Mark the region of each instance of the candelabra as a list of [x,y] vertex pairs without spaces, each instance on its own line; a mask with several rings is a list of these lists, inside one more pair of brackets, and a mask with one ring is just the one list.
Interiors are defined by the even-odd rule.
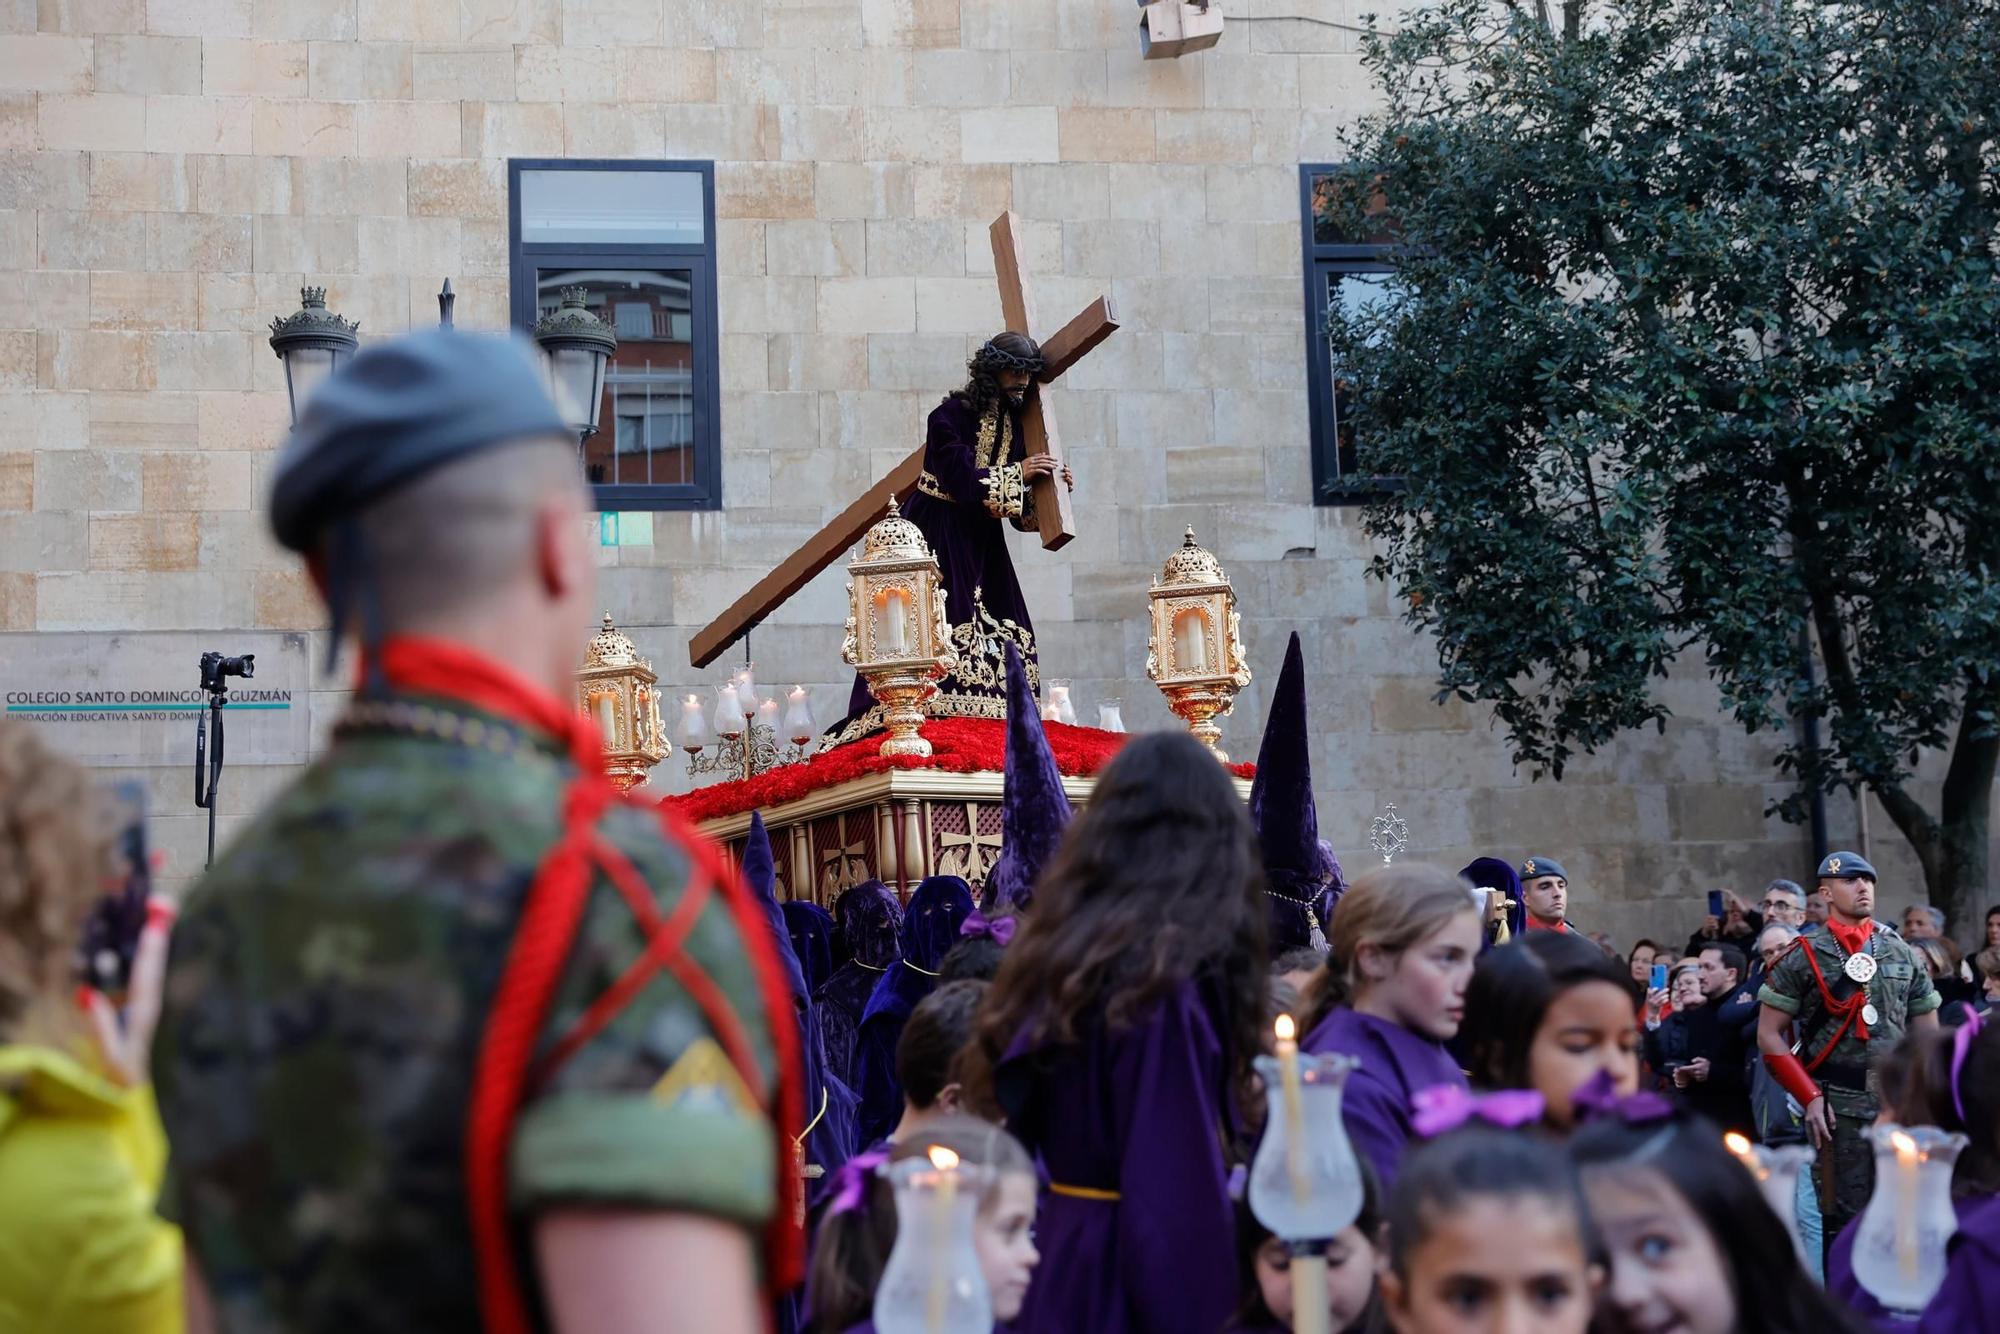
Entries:
[[801,762],[810,756],[816,728],[806,688],[797,685],[788,693],[782,723],[777,699],[758,699],[753,663],[747,662],[724,684],[717,687],[711,726],[697,694],[684,697],[677,742],[686,754],[689,776],[723,775],[744,780],[782,765]]

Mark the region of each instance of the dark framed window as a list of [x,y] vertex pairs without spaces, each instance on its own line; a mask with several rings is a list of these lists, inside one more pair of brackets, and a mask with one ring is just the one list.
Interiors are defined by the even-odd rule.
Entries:
[[1401,478],[1377,474],[1368,465],[1368,439],[1364,406],[1334,363],[1326,335],[1328,311],[1336,305],[1353,312],[1389,299],[1388,278],[1394,272],[1396,248],[1387,230],[1359,236],[1343,233],[1328,213],[1337,169],[1335,164],[1303,164],[1300,169],[1305,319],[1309,381],[1309,406],[1313,446],[1314,496],[1317,504],[1359,503],[1401,488]]
[[591,310],[615,329],[619,347],[606,372],[598,431],[579,447],[599,510],[718,509],[721,505],[718,342],[713,166],[712,162],[512,159],[509,165],[512,324],[526,331],[560,304],[563,287],[583,287]]

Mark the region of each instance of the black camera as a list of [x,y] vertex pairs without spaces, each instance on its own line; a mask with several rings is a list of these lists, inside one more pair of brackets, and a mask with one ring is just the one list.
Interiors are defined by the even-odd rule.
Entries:
[[212,651],[201,654],[200,663],[203,690],[213,693],[219,693],[227,689],[226,678],[233,676],[247,678],[254,678],[254,653],[237,656],[228,656]]

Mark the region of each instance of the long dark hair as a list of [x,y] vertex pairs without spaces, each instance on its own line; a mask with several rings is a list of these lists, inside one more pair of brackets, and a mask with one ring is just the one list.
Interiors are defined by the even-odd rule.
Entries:
[[998,379],[1002,370],[1012,368],[1038,373],[1043,360],[1039,345],[1028,335],[1013,331],[1005,331],[993,337],[967,362],[968,382],[950,395],[966,406],[977,417],[981,417],[1007,397]]
[[1478,962],[1465,997],[1465,1019],[1459,1034],[1459,1049],[1473,1084],[1489,1088],[1529,1088],[1528,1062],[1535,1037],[1554,999],[1572,988],[1593,981],[1609,982],[1632,997],[1635,1007],[1640,998],[1627,966],[1586,938],[1568,932],[1528,931],[1504,946],[1487,951]]
[[[897,1221],[893,1187],[885,1177],[869,1172],[862,1177],[860,1202],[849,1210],[829,1211],[821,1223],[814,1248],[808,1287],[815,1334],[838,1334],[871,1317],[875,1294],[896,1239]],[[939,1118],[889,1152],[891,1164],[925,1156],[933,1145],[954,1151],[964,1166],[990,1168],[992,1173],[981,1183],[980,1208],[988,1207],[997,1192],[1002,1177],[1012,1174],[1034,1176],[1035,1166],[1020,1143],[1000,1126],[969,1116],[956,1115]]]
[[964,1066],[966,1093],[973,1107],[997,1114],[992,1073],[1006,1049],[1020,1037],[1052,1044],[1076,1043],[1089,1025],[1130,1026],[1182,982],[1200,982],[1226,1049],[1229,1078],[1240,1099],[1248,1090],[1252,1056],[1258,1051],[1266,990],[1266,911],[1262,868],[1251,824],[1231,780],[1210,752],[1182,732],[1134,737],[1099,776],[1088,804],[1066,833],[992,985]]
[[1719,1130],[1702,1118],[1682,1113],[1672,1120],[1637,1123],[1608,1118],[1587,1123],[1570,1140],[1570,1154],[1587,1178],[1592,1168],[1623,1172],[1642,1166],[1658,1172],[1702,1220],[1727,1267],[1737,1310],[1735,1328],[1782,1334],[1863,1334],[1869,1327],[1821,1289],[1802,1267],[1789,1233],[1747,1168],[1724,1145]]

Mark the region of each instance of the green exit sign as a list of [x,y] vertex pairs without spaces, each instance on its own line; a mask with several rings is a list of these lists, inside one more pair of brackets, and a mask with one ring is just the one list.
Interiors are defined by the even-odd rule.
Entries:
[[600,545],[608,547],[627,546],[653,546],[653,517],[650,511],[633,512],[604,512],[600,514]]

